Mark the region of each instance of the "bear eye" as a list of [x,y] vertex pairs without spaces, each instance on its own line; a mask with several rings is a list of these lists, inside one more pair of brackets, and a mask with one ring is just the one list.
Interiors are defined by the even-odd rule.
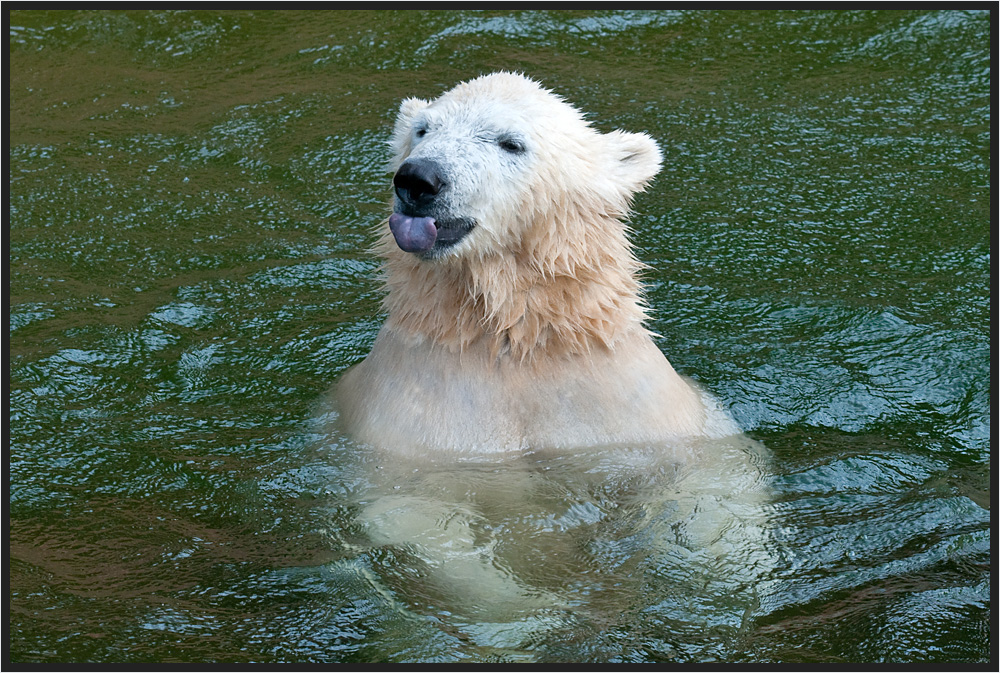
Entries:
[[425,136],[427,134],[427,130],[424,126],[420,128],[416,129],[415,134],[417,138],[421,138]]
[[502,136],[497,141],[498,146],[505,151],[512,154],[523,154],[526,150],[525,144],[519,139],[509,136]]

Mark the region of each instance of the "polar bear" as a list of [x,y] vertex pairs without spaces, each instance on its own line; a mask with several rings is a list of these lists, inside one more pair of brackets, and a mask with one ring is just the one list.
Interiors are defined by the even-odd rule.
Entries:
[[[700,643],[706,631],[721,644],[705,656],[720,656],[731,638],[738,638],[762,594],[769,562],[763,447],[742,435],[716,403],[676,373],[647,331],[636,260],[623,223],[633,196],[657,174],[662,159],[656,143],[645,133],[597,132],[574,107],[525,76],[501,71],[460,84],[433,101],[409,98],[401,104],[392,139],[393,212],[382,224],[376,251],[384,258],[387,316],[368,357],[345,373],[336,390],[340,429],[365,449],[351,452],[361,473],[346,473],[353,521],[365,534],[344,541],[343,579],[362,578],[393,611],[433,614],[434,620],[407,620],[407,625],[437,623],[471,647],[468,657],[532,658],[567,641],[605,643],[609,657],[622,655],[614,626],[623,615],[647,615]],[[411,646],[432,661],[453,654],[434,650],[436,638],[420,636]]]
[[650,338],[638,275],[642,266],[633,253],[625,223],[633,195],[644,189],[660,168],[661,154],[655,140],[643,133],[597,131],[576,108],[526,76],[498,71],[460,84],[433,101],[412,98],[402,101],[392,137],[393,212],[383,224],[377,250],[384,259],[387,319],[366,359],[343,375],[338,394],[343,428],[359,442],[404,454],[453,453],[468,455],[493,455],[532,450],[660,443],[678,438],[723,435],[734,430],[721,414],[713,414],[702,394],[677,373]]

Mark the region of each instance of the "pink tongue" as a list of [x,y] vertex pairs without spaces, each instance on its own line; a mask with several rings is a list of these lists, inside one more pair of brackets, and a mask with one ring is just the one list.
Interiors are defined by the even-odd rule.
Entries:
[[434,219],[429,217],[413,217],[398,213],[393,213],[389,218],[390,229],[399,247],[406,252],[424,252],[430,250],[434,245],[437,235],[437,230]]

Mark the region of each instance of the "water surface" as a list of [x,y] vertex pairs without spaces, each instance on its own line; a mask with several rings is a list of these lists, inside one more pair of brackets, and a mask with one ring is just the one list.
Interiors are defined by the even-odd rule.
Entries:
[[[595,661],[984,662],[990,657],[991,13],[966,11],[653,12],[649,11],[472,12],[15,11],[9,14],[9,646],[13,662]],[[651,470],[644,481],[626,470],[628,451],[594,460],[553,455],[504,466],[479,464],[392,474],[404,515],[436,517],[425,495],[447,493],[454,541],[467,539],[493,580],[513,577],[538,590],[503,614],[455,611],[455,589],[435,585],[433,547],[366,528],[394,503],[368,506],[385,464],[331,430],[326,395],[343,370],[365,357],[381,321],[372,229],[388,211],[387,137],[401,97],[436,95],[462,79],[499,68],[524,70],[584,109],[601,129],[647,130],[664,148],[665,165],[632,219],[660,346],[677,369],[712,392],[770,459],[733,472]],[[706,506],[733,524],[704,541],[692,533]],[[758,501],[712,490],[746,476]],[[497,506],[503,485],[515,485],[522,501]],[[501,585],[490,597],[517,595]]]

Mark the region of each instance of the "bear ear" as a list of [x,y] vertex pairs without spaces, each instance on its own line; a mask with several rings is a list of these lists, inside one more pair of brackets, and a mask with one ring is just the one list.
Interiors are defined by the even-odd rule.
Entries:
[[403,100],[400,105],[399,111],[394,126],[391,144],[394,155],[392,170],[400,164],[410,152],[411,130],[415,115],[428,106],[430,102],[426,100],[411,97]]
[[659,171],[661,166],[662,156],[656,141],[644,133],[634,133],[616,130],[604,135],[609,147],[609,155],[614,163],[610,169],[609,174],[629,195],[644,188]]
[[429,101],[413,97],[409,97],[401,102],[396,122],[397,130],[401,126],[409,127],[412,123],[413,117],[421,110],[429,105]]

